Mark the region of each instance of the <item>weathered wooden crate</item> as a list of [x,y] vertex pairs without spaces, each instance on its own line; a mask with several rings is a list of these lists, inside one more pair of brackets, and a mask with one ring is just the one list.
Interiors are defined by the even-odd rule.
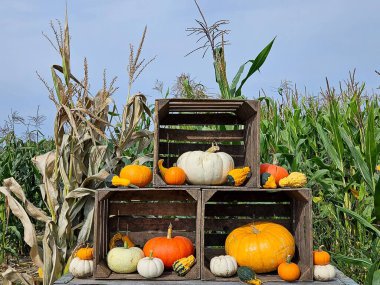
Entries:
[[147,241],[152,238],[158,236],[166,236],[168,226],[171,222],[173,226],[173,236],[179,235],[188,237],[194,244],[196,258],[197,262],[186,276],[180,277],[175,273],[171,271],[166,271],[156,280],[179,280],[200,279],[200,222],[201,196],[200,189],[174,189],[162,190],[142,188],[138,189],[101,189],[96,192],[95,199],[94,242],[94,272],[93,277],[96,279],[125,279],[136,280],[144,278],[137,273],[129,274],[118,274],[111,271],[106,264],[106,257],[109,250],[109,240],[118,230],[126,232],[128,226],[130,239],[141,249]]
[[236,166],[250,166],[253,172],[246,185],[250,187],[259,187],[259,165],[260,161],[259,152],[259,128],[260,106],[259,102],[254,100],[195,100],[173,99],[161,99],[155,101],[155,127],[153,183],[154,187],[167,187],[166,183],[162,180],[158,170],[157,163],[159,159],[164,159],[167,166],[172,166],[180,155],[186,151],[201,150],[205,151],[210,147],[212,142],[217,142],[221,151],[228,153],[233,157]]
[[[292,233],[295,238],[296,246],[295,262],[300,266],[301,272],[300,280],[305,281],[313,280],[312,239],[312,224],[311,193],[311,189],[282,189],[278,191],[270,190],[244,188],[240,189],[234,188],[227,189],[222,187],[221,189],[208,189],[202,192],[202,219],[201,223],[202,229],[201,245],[202,253],[202,262],[201,266],[202,280],[227,281],[239,281],[238,277],[225,278],[215,277],[211,272],[209,268],[210,261],[212,257],[225,254],[224,246],[226,238],[231,231],[238,227],[252,222],[261,220],[270,221],[283,225]],[[276,272],[269,274],[258,274],[260,279],[264,281],[281,281]]]

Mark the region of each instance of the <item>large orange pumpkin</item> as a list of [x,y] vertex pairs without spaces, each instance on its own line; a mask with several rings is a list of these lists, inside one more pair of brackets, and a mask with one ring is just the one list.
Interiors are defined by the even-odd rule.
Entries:
[[122,169],[120,173],[120,178],[129,179],[130,183],[139,187],[144,187],[148,185],[152,180],[152,171],[147,166],[141,165],[128,165],[123,168]]
[[264,273],[276,270],[279,265],[285,261],[289,255],[293,257],[295,250],[295,242],[291,233],[283,226],[275,223],[267,222],[256,222],[234,229],[228,236],[225,243],[226,254],[234,257],[236,260],[239,266],[245,266],[250,267],[255,273]]
[[272,174],[275,178],[276,184],[279,185],[279,181],[283,178],[287,177],[289,175],[288,171],[284,168],[283,167],[272,164],[265,163],[260,165],[260,175],[266,172]]
[[148,240],[143,249],[145,256],[149,256],[150,252],[153,251],[153,256],[162,260],[166,269],[170,269],[175,261],[180,259],[194,254],[194,248],[191,240],[187,238],[182,236],[178,236],[172,237],[172,226],[170,223],[168,230],[167,237],[156,237]]

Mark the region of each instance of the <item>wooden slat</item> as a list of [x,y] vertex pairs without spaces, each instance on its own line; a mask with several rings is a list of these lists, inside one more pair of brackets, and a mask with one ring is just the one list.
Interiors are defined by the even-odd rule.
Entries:
[[[261,219],[252,219],[254,218],[249,219],[243,218],[245,219],[234,219],[230,218],[228,219],[205,219],[204,224],[204,228],[205,232],[210,231],[222,231],[229,232],[236,228],[250,223],[255,222],[261,221]],[[282,218],[280,219],[273,219],[272,217],[268,217],[262,220],[275,223],[282,225],[291,231],[292,231],[291,226],[291,220]]]
[[210,198],[209,202],[234,202],[232,201],[241,202],[291,202],[290,198],[287,196],[285,192],[270,192],[258,190],[259,191],[219,191]]
[[281,217],[291,217],[291,208],[290,204],[207,204],[205,211],[205,216],[209,217],[228,216],[236,216],[257,217],[255,218],[272,216]]
[[144,215],[142,216],[151,215],[158,215],[165,216],[176,215],[180,214],[182,216],[196,216],[196,212],[197,206],[195,202],[189,203],[171,203],[167,202],[163,203],[143,203],[145,202],[137,203],[123,203],[114,201],[113,203],[110,203],[109,211],[109,215],[117,215],[121,216],[128,215]]
[[240,100],[241,101],[225,100],[214,100],[216,99],[208,100],[198,100],[200,101],[195,100],[191,100],[185,101],[186,100],[180,101],[176,101],[172,99],[171,99],[169,103],[170,108],[171,107],[184,106],[191,106],[195,107],[202,106],[219,106],[236,107],[240,106],[246,101]]
[[244,130],[218,131],[212,131],[190,130],[182,130],[168,129],[160,128],[159,130],[160,140],[168,140],[191,141],[210,141],[208,142],[217,141],[215,142],[224,141],[244,141]]
[[[133,232],[128,232],[128,235],[133,242],[137,245],[141,247],[143,247],[147,241],[155,237],[163,237],[167,235],[167,231],[148,231],[150,232],[144,231],[135,231]],[[182,231],[178,231],[174,230],[173,232],[173,236],[183,236],[189,238],[195,245],[196,241],[196,231],[192,232],[186,231],[188,232]],[[111,232],[114,234],[117,232]]]
[[[146,218],[121,216],[119,220],[119,225],[120,229],[129,229],[129,231],[167,231],[169,224],[171,223],[174,229],[178,230],[195,231],[196,225],[196,219],[194,218],[185,219],[167,218]],[[108,223],[109,227],[109,231],[117,231],[117,216],[109,219]]]
[[128,201],[132,200],[151,201],[195,201],[185,190],[165,190],[165,192],[161,190],[145,190],[125,191],[121,190],[119,191],[115,191],[109,200],[112,201]]
[[218,114],[206,114],[200,113],[202,114],[170,114],[164,118],[160,121],[160,125],[218,125],[235,125],[244,123],[236,115],[228,113],[222,114],[224,113]]
[[[184,143],[164,142],[160,142],[159,145],[159,152],[161,156],[164,154],[175,154],[180,155],[188,151],[194,151],[198,150],[205,151],[212,146],[211,145],[210,143],[204,143],[200,144],[196,143]],[[239,155],[244,156],[245,146],[243,145],[228,145],[218,144],[219,147],[221,152],[225,152],[231,155]]]

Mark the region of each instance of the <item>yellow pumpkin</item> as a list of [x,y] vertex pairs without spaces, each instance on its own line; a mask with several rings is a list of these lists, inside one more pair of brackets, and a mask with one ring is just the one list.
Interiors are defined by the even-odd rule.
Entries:
[[123,179],[128,179],[130,183],[136,186],[140,187],[144,187],[148,185],[152,180],[152,171],[147,166],[141,165],[128,165],[123,168],[122,169],[119,176]]
[[279,265],[285,261],[289,255],[293,257],[295,250],[295,242],[291,233],[284,227],[278,224],[270,222],[256,222],[234,229],[228,236],[225,243],[226,254],[234,257],[236,260],[239,266],[247,266],[257,273],[266,273],[276,270]]

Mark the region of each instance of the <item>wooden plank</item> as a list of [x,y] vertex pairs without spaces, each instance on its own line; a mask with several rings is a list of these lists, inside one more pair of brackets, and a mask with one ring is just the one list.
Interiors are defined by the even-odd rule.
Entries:
[[160,120],[166,117],[166,112],[165,110],[165,114],[162,114],[161,119],[159,113],[160,103],[161,101],[157,100],[155,101],[154,120],[154,136],[153,141],[154,145],[153,152],[153,185],[156,186],[164,184],[164,182],[160,176],[159,173],[158,165],[159,155],[159,141],[160,139],[159,134],[159,130]]
[[[162,157],[163,154],[171,154],[180,155],[188,151],[194,151],[198,150],[205,151],[211,147],[211,143],[185,143],[165,142],[159,142],[159,153]],[[225,152],[231,155],[237,155],[244,156],[245,149],[245,145],[228,145],[218,144],[221,152]]]
[[[131,240],[138,246],[143,247],[147,241],[155,237],[160,237],[160,236],[164,237],[167,235],[167,231],[135,231],[133,232],[128,232],[128,234]],[[195,231],[191,232],[187,231],[180,231],[174,230],[173,232],[173,236],[183,236],[189,238],[195,245],[197,236]],[[117,232],[112,232],[113,235]]]
[[291,199],[287,196],[285,192],[274,192],[262,191],[219,191],[214,194],[212,198],[210,198],[209,202],[235,202],[233,201],[240,202],[286,202],[290,203]]
[[246,122],[245,126],[244,131],[245,142],[244,143],[246,147],[245,154],[245,160],[244,164],[251,167],[252,174],[247,183],[247,186],[254,187],[260,187],[260,152],[259,154],[260,146],[260,139],[259,134],[260,136],[259,115],[260,110],[259,107],[255,113],[251,107],[251,112],[253,113]]
[[[134,217],[120,216],[119,223],[120,229],[127,229],[128,226],[129,231],[166,231],[170,223],[172,224],[174,229],[181,230],[191,231],[195,231],[196,223],[196,219],[194,218],[185,219],[171,218],[146,218]],[[117,216],[109,219],[108,225],[109,227],[109,231],[117,231]]]
[[213,114],[214,113],[206,114],[170,114],[164,118],[160,121],[160,125],[218,125],[235,125],[243,123],[240,118],[233,114],[229,113]]
[[191,106],[195,107],[202,106],[222,106],[233,107],[237,107],[241,106],[244,102],[244,100],[237,101],[231,100],[220,100],[216,99],[206,100],[188,100],[178,101],[171,99],[170,98],[169,106],[171,107],[184,106]]
[[172,129],[168,129],[160,128],[159,130],[160,136],[160,140],[169,140],[192,141],[207,141],[211,142],[216,141],[216,142],[223,141],[244,141],[244,130],[218,131],[214,131],[190,130]]
[[207,204],[205,211],[205,217],[214,216],[243,216],[256,217],[256,218],[273,216],[282,217],[291,217],[291,209],[290,204],[237,204]]
[[176,191],[171,189],[164,192],[161,190],[130,190],[132,189],[115,190],[109,200],[112,201],[194,201],[192,197],[186,191],[176,187]]
[[136,203],[125,203],[113,201],[110,205],[109,211],[109,215],[117,215],[121,216],[130,215],[141,215],[145,216],[150,215],[161,215],[166,216],[179,214],[185,216],[196,216],[196,212],[197,206],[195,202],[187,203],[171,203],[167,202],[159,203],[148,203],[144,202]]

